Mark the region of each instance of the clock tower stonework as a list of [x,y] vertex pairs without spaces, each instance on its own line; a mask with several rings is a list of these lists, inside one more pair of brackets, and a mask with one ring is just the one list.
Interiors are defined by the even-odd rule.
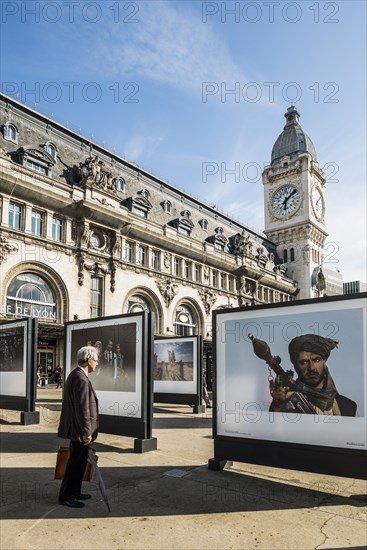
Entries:
[[263,174],[265,217],[265,232],[269,239],[278,244],[277,251],[287,269],[288,276],[296,280],[299,290],[298,298],[312,298],[322,296],[325,286],[325,281],[322,271],[324,242],[327,236],[325,221],[325,192],[326,180],[325,173],[318,167],[316,153],[313,143],[299,124],[299,113],[293,105],[285,112],[286,125],[274,145],[271,156],[271,164],[264,169]]

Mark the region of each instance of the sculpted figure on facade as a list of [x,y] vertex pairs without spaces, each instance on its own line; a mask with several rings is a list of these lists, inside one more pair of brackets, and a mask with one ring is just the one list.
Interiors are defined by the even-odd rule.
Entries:
[[237,233],[233,239],[233,252],[235,255],[246,256],[252,256],[252,248],[253,248],[250,237],[246,233],[244,229],[241,233]]
[[168,269],[169,269],[170,265],[170,254],[166,252],[165,251],[164,256],[163,263],[165,268]]
[[89,245],[91,232],[89,228],[89,224],[87,222],[83,221],[79,223],[79,246],[82,247],[87,248]]
[[273,269],[274,273],[278,274],[282,276],[286,276],[287,272],[287,267],[283,264],[277,264],[279,265],[275,265]]
[[304,248],[303,251],[303,258],[306,263],[309,263],[310,261],[310,249],[311,251],[310,245],[307,244]]
[[244,296],[250,296],[252,297],[256,293],[257,285],[256,281],[249,279],[244,276],[241,276],[240,281],[240,294]]
[[213,306],[217,299],[216,293],[211,290],[207,289],[203,290],[200,290],[199,293],[200,296],[204,306],[206,314],[209,315]]
[[107,247],[109,252],[112,256],[118,256],[120,255],[121,247],[121,241],[120,237],[118,237],[116,232],[114,231],[109,231],[107,235],[108,243]]
[[9,243],[9,239],[7,237],[3,236],[0,233],[0,264],[6,261],[9,253],[16,252],[18,249],[18,247]]
[[168,278],[163,281],[157,280],[156,282],[159,289],[164,299],[166,307],[169,307],[170,303],[177,293],[177,291],[178,285],[170,278]]
[[109,264],[109,271],[111,276],[110,279],[110,291],[113,293],[115,291],[116,285],[116,270],[117,270],[116,266],[116,262],[111,258]]
[[90,272],[93,272],[95,275],[104,274],[104,275],[110,273],[110,269],[103,267],[101,263],[99,262],[95,262],[91,264],[84,263],[84,269]]
[[255,303],[255,298],[257,290],[257,285],[256,281],[246,278],[245,276],[241,276],[239,282],[239,291],[238,302],[240,306],[245,305],[249,305]]
[[113,178],[113,176],[111,172],[107,172],[106,181],[106,188],[111,191],[113,191],[116,189],[115,182],[115,178]]
[[81,287],[84,283],[84,273],[85,255],[82,253],[80,253],[77,258],[78,260],[78,283]]
[[259,247],[257,250],[257,257],[256,255],[258,265],[263,268],[267,268],[266,267],[268,263],[269,259],[268,255],[266,255],[266,251],[263,247]]
[[115,184],[114,179],[112,173],[105,168],[105,163],[100,159],[96,156],[89,156],[84,163],[80,163],[79,168],[79,173],[81,180],[81,185],[89,184],[103,190],[115,191]]
[[322,295],[325,290],[326,286],[326,280],[321,267],[320,267],[318,272],[317,275],[316,283],[316,287],[320,295]]

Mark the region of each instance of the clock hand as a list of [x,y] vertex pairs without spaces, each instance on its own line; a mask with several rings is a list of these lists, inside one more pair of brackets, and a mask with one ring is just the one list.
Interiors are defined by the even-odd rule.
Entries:
[[288,199],[292,197],[296,192],[297,194],[297,189],[293,189],[289,196],[288,195]]
[[293,189],[291,193],[286,197],[285,198],[283,202],[283,208],[285,211],[287,204],[288,200],[298,191],[295,189]]

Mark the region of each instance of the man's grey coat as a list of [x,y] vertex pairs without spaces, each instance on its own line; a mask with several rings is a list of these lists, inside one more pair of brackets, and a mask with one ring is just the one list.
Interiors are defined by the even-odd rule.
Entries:
[[76,441],[80,441],[92,434],[92,441],[96,439],[98,432],[98,399],[87,374],[80,366],[71,371],[65,383],[63,399],[63,404],[58,432],[59,437]]

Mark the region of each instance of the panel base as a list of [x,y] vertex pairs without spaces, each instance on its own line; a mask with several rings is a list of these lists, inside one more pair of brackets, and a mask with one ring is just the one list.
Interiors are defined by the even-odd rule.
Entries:
[[157,438],[151,438],[147,439],[135,439],[134,442],[134,452],[137,453],[142,453],[157,450]]
[[192,406],[193,410],[193,413],[196,414],[200,414],[205,413],[206,409],[205,405],[194,405]]
[[227,460],[246,463],[263,465],[273,467],[312,472],[323,474],[360,479],[367,479],[366,456],[366,451],[331,447],[269,441],[252,439],[232,438],[224,436],[214,436],[214,460],[219,462]]
[[234,462],[227,460],[220,460],[213,458],[208,460],[208,469],[214,470],[217,471],[225,469],[223,468],[228,468],[232,466]]
[[20,423],[23,425],[39,424],[40,422],[40,413],[37,411],[27,412],[23,412],[22,410],[21,415]]

